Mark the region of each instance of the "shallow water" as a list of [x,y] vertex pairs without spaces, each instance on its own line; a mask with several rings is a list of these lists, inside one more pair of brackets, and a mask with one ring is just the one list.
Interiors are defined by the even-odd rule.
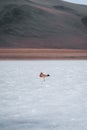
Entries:
[[[54,60],[46,61],[41,60],[39,61],[0,61],[0,130],[83,130],[87,130],[87,77],[87,61],[85,60],[57,60],[59,61]],[[50,74],[51,76],[44,80],[39,78],[39,73],[42,72]]]

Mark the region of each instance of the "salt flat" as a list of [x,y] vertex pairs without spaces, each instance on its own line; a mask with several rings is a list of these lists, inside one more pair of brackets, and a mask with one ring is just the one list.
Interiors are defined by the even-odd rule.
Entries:
[[[31,61],[27,60],[23,61],[23,60],[18,61],[14,60],[9,61],[1,60],[0,63],[0,130],[83,130],[87,130],[87,102],[86,104],[87,96],[87,60],[72,60],[45,60],[33,60]],[[48,73],[51,75],[46,80],[40,79],[39,74],[42,70],[44,73]]]

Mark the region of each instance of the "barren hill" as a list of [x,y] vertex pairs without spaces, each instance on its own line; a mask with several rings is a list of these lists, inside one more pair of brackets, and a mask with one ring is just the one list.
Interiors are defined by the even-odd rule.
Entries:
[[87,49],[87,6],[72,4],[58,0],[11,0],[5,1],[7,0],[0,0],[0,48],[49,48],[68,49]]

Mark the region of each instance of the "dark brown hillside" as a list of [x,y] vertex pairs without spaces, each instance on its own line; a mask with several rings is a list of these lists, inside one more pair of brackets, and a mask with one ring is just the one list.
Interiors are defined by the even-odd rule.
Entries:
[[0,3],[0,48],[49,48],[68,49],[87,49],[87,13],[86,15],[87,10],[87,6],[84,6],[72,4],[58,0],[49,0],[51,1],[43,0],[42,1],[36,0],[17,0],[19,1],[12,0],[4,1],[6,0],[1,0]]

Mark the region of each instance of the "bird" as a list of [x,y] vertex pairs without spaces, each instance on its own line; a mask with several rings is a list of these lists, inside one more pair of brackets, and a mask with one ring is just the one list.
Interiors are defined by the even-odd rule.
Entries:
[[45,82],[45,78],[51,76],[49,74],[45,74],[41,72],[39,76],[41,76],[39,77],[44,79]]

